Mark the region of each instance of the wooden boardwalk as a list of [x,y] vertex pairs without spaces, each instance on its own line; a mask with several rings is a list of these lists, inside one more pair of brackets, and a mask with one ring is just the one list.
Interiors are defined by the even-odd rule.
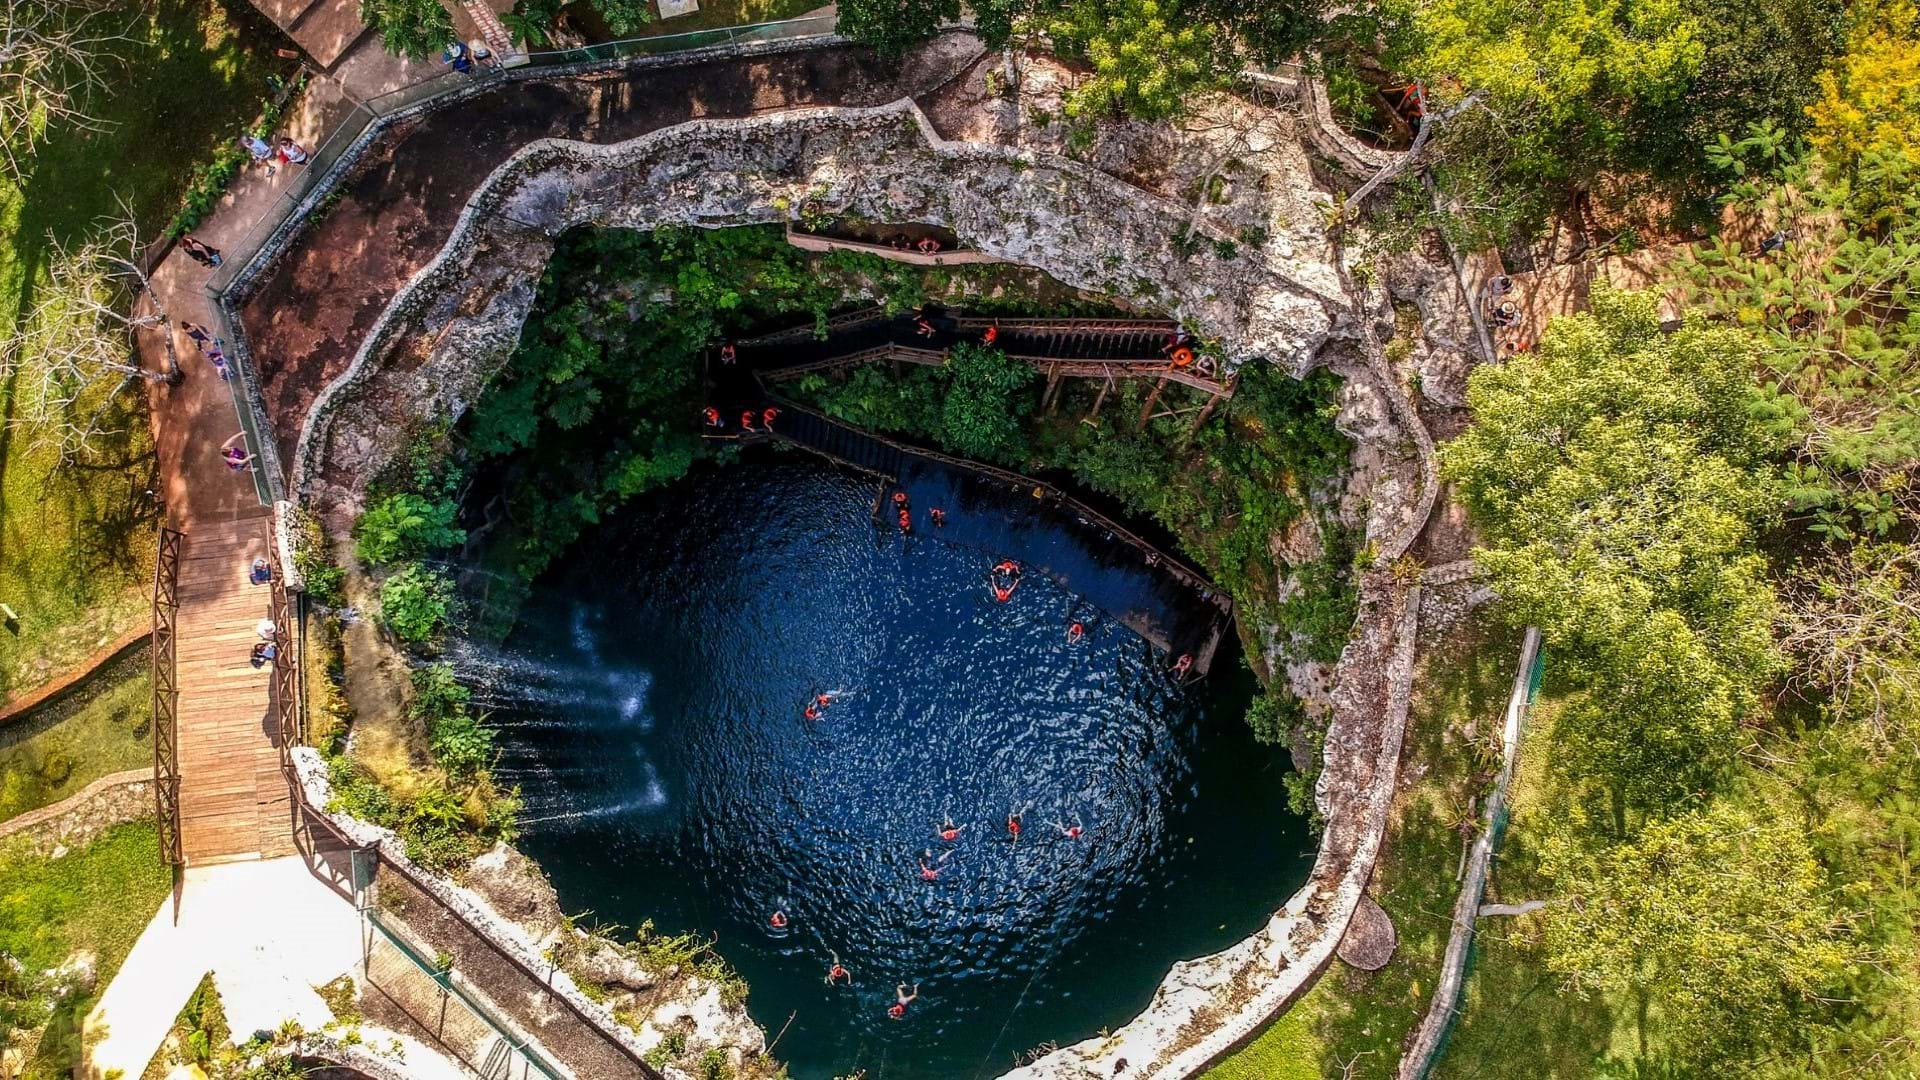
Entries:
[[294,854],[289,789],[280,767],[270,706],[271,666],[254,669],[249,658],[259,622],[270,615],[270,589],[247,580],[252,559],[268,555],[269,518],[258,516],[229,522],[200,524],[186,533],[180,558],[177,633],[178,730],[182,848],[188,865]]

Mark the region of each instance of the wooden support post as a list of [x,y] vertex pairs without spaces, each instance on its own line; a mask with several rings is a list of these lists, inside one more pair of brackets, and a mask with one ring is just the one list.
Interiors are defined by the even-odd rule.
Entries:
[[1113,384],[1110,375],[1101,385],[1089,414],[1084,418],[1082,422],[1091,426],[1097,426],[1097,420],[1108,392]]
[[1141,410],[1136,430],[1143,431],[1152,417],[1153,410],[1159,399],[1167,383],[1167,378],[1163,375],[1155,384]]
[[1187,434],[1189,438],[1198,431],[1201,426],[1207,421],[1221,400],[1223,395],[1216,391],[1202,408],[1189,428]]
[[1062,380],[1057,361],[1049,364],[1048,379],[1046,388],[1043,398],[1043,405],[1047,415],[1053,415],[1057,409],[1059,397],[1059,391]]

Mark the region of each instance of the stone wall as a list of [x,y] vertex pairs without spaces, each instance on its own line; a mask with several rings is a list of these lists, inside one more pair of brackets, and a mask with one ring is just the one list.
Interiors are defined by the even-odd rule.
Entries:
[[156,814],[151,768],[114,773],[96,780],[64,801],[0,822],[0,844],[11,846],[24,840],[27,849],[40,856],[57,857],[86,844],[113,826]]
[[397,295],[341,377],[321,394],[296,445],[293,490],[310,497],[323,473],[335,496],[350,496],[390,452],[393,425],[410,417],[458,418],[513,347],[555,235],[576,225],[721,227],[791,220],[806,212],[928,222],[951,228],[981,252],[1043,270],[1067,284],[1160,307],[1219,341],[1232,362],[1267,359],[1301,375],[1321,361],[1322,347],[1340,331],[1346,307],[1328,250],[1235,248],[1203,223],[1188,241],[1191,210],[1063,158],[1018,149],[942,140],[911,100],[873,109],[825,109],[739,121],[694,121],[611,146],[550,139],[530,144],[500,168],[472,198],[444,252]]

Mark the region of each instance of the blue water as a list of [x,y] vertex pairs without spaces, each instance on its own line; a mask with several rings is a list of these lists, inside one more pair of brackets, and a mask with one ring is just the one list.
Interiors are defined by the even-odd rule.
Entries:
[[[867,1071],[870,1080],[993,1077],[1038,1044],[1072,1042],[1124,1022],[1144,1006],[1172,961],[1220,949],[1256,929],[1306,875],[1311,846],[1302,822],[1285,809],[1283,757],[1253,743],[1242,719],[1251,681],[1226,648],[1208,680],[1182,688],[1167,673],[1167,658],[1102,610],[1031,573],[1006,605],[993,601],[985,576],[994,556],[924,531],[909,541],[872,520],[877,485],[812,464],[748,464],[710,472],[642,500],[603,524],[532,598],[502,655],[478,657],[515,686],[494,717],[504,726],[502,776],[526,790],[524,846],[550,873],[566,907],[608,922],[711,935],[752,986],[749,1009],[772,1034],[791,1021],[775,1052],[803,1080]],[[886,1015],[898,983],[919,984],[920,996],[899,1021]],[[823,985],[834,954],[854,975],[852,987]],[[822,690],[840,694],[816,722],[801,711]],[[935,836],[946,818],[964,827],[957,844]],[[1089,628],[1084,642],[1069,643],[1065,627],[1076,618]],[[1025,816],[1018,843],[1003,824],[1012,811]],[[1095,572],[1106,553],[1087,550],[1084,573]],[[1079,839],[1060,836],[1055,823],[1083,825]]]

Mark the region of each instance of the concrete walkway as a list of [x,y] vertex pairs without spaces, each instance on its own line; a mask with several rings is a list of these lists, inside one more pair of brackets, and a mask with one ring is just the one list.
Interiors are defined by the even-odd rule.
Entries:
[[86,1058],[79,1075],[99,1079],[118,1069],[127,1077],[139,1077],[162,1043],[201,977],[213,973],[237,1042],[258,1031],[274,1031],[288,1018],[316,1031],[334,1018],[313,988],[354,971],[362,956],[360,918],[351,902],[314,872],[302,857],[188,868],[177,906],[172,896],[163,903],[85,1023]]

